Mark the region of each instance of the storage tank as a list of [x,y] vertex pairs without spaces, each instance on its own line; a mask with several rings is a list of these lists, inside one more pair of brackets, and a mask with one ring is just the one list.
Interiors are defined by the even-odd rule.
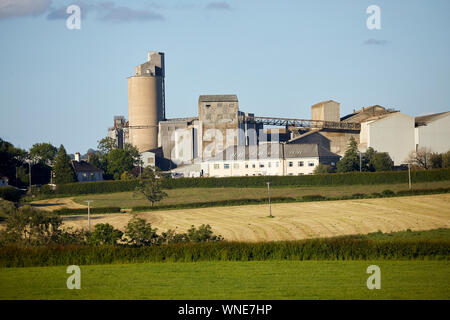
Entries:
[[129,122],[129,137],[130,143],[136,147],[141,152],[156,148],[158,147],[158,127],[159,121],[165,120],[165,106],[164,77],[164,53],[149,51],[148,60],[149,61],[136,67],[134,76],[128,77],[128,100]]

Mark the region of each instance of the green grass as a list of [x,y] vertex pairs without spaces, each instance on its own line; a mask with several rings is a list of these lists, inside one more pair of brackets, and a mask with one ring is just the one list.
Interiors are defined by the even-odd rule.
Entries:
[[[244,199],[260,199],[267,198],[267,188],[228,188],[198,188],[176,189],[165,190],[169,196],[159,203],[162,205],[194,203],[199,202]],[[370,194],[376,192],[380,193],[384,190],[388,189],[395,192],[408,189],[408,184],[384,184],[380,185],[360,185],[338,186],[304,187],[281,187],[271,188],[271,197],[301,197],[306,195],[317,194],[328,197],[350,196],[356,193],[363,193]],[[93,207],[108,207],[115,206],[123,208],[130,208],[136,206],[147,206],[151,204],[141,195],[131,192],[119,192],[121,193],[100,194],[96,194],[74,197],[74,201],[79,204],[86,205],[85,200],[95,200],[91,205]],[[436,182],[427,182],[414,184],[414,189],[432,189],[450,187],[450,181],[438,181]]]
[[370,240],[384,240],[388,241],[401,240],[406,240],[410,241],[417,240],[445,241],[450,240],[450,228],[439,228],[439,229],[420,231],[412,231],[410,230],[397,232],[387,233],[377,232],[359,236],[360,238]]
[[[416,299],[450,299],[450,262],[445,261],[286,261],[268,261],[264,262],[215,262],[126,264],[81,266],[81,290],[70,290],[66,288],[66,267],[45,267],[0,269],[0,299],[231,299]],[[381,290],[369,290],[366,286],[367,277],[366,270],[369,265],[378,265],[381,269]]]

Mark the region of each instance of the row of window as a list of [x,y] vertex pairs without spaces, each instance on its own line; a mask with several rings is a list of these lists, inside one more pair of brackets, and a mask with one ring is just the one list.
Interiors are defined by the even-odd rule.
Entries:
[[[305,161],[298,161],[297,164],[298,167],[303,167],[305,165],[304,162]],[[310,161],[309,163],[308,161],[308,166],[310,167],[314,167],[315,165],[315,163]],[[294,165],[294,162],[290,161],[289,163],[288,161],[288,166],[291,167],[295,166]]]
[[[251,165],[251,168],[256,168],[256,163],[252,163],[252,164],[245,163],[245,168],[248,169]],[[304,161],[298,161],[297,164],[298,167],[302,167],[306,165]],[[230,169],[231,165],[228,163],[224,163],[223,166],[224,169]],[[314,167],[315,163],[311,161],[310,161],[306,164],[310,167]],[[234,163],[233,165],[233,169],[239,169],[239,163]],[[290,161],[288,163],[288,167],[294,167],[294,162]],[[266,164],[264,163],[259,163],[259,168],[265,168]],[[214,169],[220,169],[220,164],[214,164]],[[271,168],[272,166],[272,162],[268,162],[266,167]],[[279,166],[279,162],[275,162],[273,167],[278,168]]]
[[[266,164],[268,168],[274,167],[277,168],[279,167],[279,163],[278,161],[273,163],[271,162],[266,163],[268,164],[263,163],[259,163],[258,167],[261,168],[265,168]],[[256,168],[256,163],[252,163],[252,164],[245,163],[244,165],[246,169],[250,168]],[[223,165],[224,169],[230,169],[230,167],[231,167],[229,163],[224,163]],[[233,169],[239,169],[239,163],[234,163],[233,165]],[[214,164],[214,169],[220,169],[220,164]]]

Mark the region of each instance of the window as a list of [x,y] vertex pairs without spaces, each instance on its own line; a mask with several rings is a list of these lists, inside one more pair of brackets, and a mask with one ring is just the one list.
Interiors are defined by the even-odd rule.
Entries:
[[279,166],[279,162],[277,160],[276,165],[277,169]]
[[253,162],[252,167],[252,168],[256,168],[256,166]]
[[301,175],[304,175],[304,173],[298,173],[299,177]]
[[214,169],[219,169],[219,164],[214,164]]
[[315,165],[314,162],[308,162],[308,166],[313,167]]
[[271,168],[271,162],[268,162],[268,167]]
[[245,168],[248,168],[248,163],[245,163]]
[[304,165],[304,161],[299,161],[298,163],[298,167],[303,167]]
[[230,167],[231,166],[227,163],[224,164],[224,169],[229,169]]
[[236,162],[233,166],[234,169],[239,169],[239,164],[237,163]]
[[331,166],[335,166],[337,164],[335,162],[331,162]]
[[264,163],[260,163],[259,166],[260,168],[264,168]]
[[294,174],[292,173],[287,174],[290,176],[291,176]]
[[291,162],[288,162],[288,166],[291,167],[293,167],[293,162],[289,161]]

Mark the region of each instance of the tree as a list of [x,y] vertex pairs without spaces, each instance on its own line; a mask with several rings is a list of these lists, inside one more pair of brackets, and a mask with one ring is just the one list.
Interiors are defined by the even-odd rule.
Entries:
[[352,136],[349,141],[349,144],[344,156],[337,164],[337,171],[340,172],[344,172],[359,171],[360,168],[359,163],[360,162],[359,155],[358,146],[356,141],[354,137]]
[[134,244],[138,246],[149,245],[158,243],[157,229],[152,229],[151,224],[147,223],[145,219],[139,218],[135,215],[133,215],[132,219],[130,219],[125,229],[125,234],[130,244]]
[[120,176],[123,172],[132,170],[134,166],[134,160],[130,153],[126,150],[122,149],[113,149],[108,153],[106,157],[107,163],[107,173],[113,176],[116,180],[120,179]]
[[71,165],[70,160],[63,145],[61,145],[55,158],[54,165],[54,173],[55,177],[54,182],[56,184],[62,184],[74,182],[76,181],[75,173]]
[[415,152],[411,152],[407,160],[407,163],[425,169],[429,169],[431,166],[431,152],[429,149],[425,148],[420,148]]
[[106,137],[98,141],[98,147],[97,147],[100,152],[105,155],[110,153],[113,150],[117,148],[117,144],[115,139],[108,137]]
[[163,178],[158,175],[157,171],[149,167],[145,167],[143,172],[139,179],[138,184],[135,190],[136,192],[141,193],[147,198],[147,200],[151,202],[152,206],[154,206],[155,202],[158,202],[168,196],[162,189],[162,184]]
[[110,224],[106,223],[107,224],[96,224],[94,231],[88,238],[88,243],[95,245],[113,245],[117,243],[121,239],[123,234],[120,230],[116,229]]
[[368,170],[371,171],[388,171],[392,170],[394,163],[392,159],[390,157],[388,153],[384,152],[375,152],[371,157],[369,161],[368,166],[370,169],[373,168],[373,170]]
[[314,170],[313,174],[323,174],[334,173],[336,170],[336,168],[329,165],[323,164],[320,163]]
[[33,162],[38,163],[44,164],[48,166],[52,165],[58,151],[58,149],[51,144],[49,143],[36,143],[30,148],[29,155]]
[[223,240],[223,237],[219,235],[218,236],[214,235],[210,225],[209,224],[205,225],[203,224],[197,229],[196,229],[193,224],[189,230],[188,229],[187,235],[188,239],[193,242],[202,242],[219,241]]
[[[14,145],[0,138],[0,174],[8,177],[10,184],[14,184],[16,186],[21,186],[22,184],[20,179],[16,179],[16,170],[21,170],[19,169],[27,164],[24,163],[28,155],[26,151],[18,148],[14,147]],[[26,177],[26,182],[28,182],[28,177]]]
[[442,168],[443,166],[443,154],[436,153],[432,153],[430,156],[431,167],[434,168]]
[[442,154],[442,168],[450,168],[450,150],[448,151],[447,152]]

